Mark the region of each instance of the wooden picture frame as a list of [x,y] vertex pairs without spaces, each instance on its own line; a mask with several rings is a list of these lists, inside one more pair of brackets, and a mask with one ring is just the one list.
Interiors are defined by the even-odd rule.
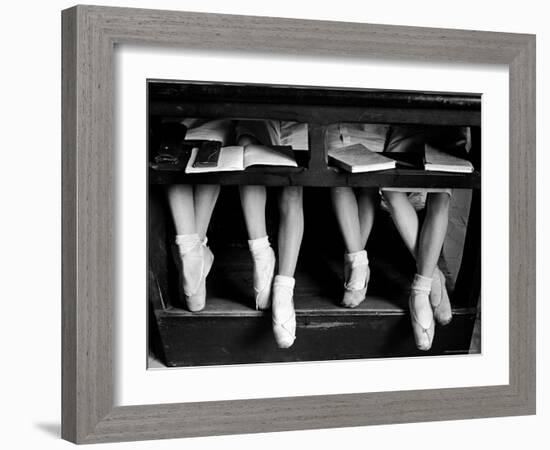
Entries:
[[[531,35],[318,21],[88,6],[76,6],[62,12],[62,107],[63,195],[62,366],[62,437],[77,443],[87,443],[341,427],[381,424],[534,414],[536,386],[535,371],[535,37]],[[381,57],[507,65],[509,69],[510,101],[510,177],[509,384],[495,386],[224,401],[115,407],[113,391],[113,318],[114,296],[113,231],[114,224],[113,177],[113,52],[115,44],[151,44],[208,50],[219,49],[360,58]]]

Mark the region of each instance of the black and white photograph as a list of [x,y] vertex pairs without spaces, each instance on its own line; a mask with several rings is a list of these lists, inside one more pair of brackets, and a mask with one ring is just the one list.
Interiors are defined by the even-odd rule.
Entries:
[[481,354],[481,93],[431,92],[148,79],[147,86],[148,209],[147,248],[148,368],[152,368],[477,354]]

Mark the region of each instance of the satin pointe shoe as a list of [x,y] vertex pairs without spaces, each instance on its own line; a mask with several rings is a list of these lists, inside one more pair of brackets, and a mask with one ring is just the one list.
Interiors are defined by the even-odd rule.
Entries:
[[292,346],[295,340],[296,326],[296,319],[293,298],[294,278],[290,277],[277,275],[274,280],[273,287],[272,312],[272,323],[275,340],[279,348],[288,348]]
[[253,281],[255,297],[255,305],[257,310],[265,310],[270,308],[271,304],[271,294],[276,261],[275,254],[272,248],[270,246],[259,250],[252,250],[252,256],[254,268]]
[[450,323],[452,319],[452,310],[449,297],[446,288],[446,278],[440,269],[437,266],[434,272],[430,295],[429,297],[435,320],[441,325],[446,325]]
[[179,262],[180,282],[187,308],[192,312],[197,312],[201,310],[205,307],[206,299],[206,293],[205,280],[212,267],[214,257],[210,249],[206,244],[207,240],[202,241],[198,238],[195,242],[185,241],[177,235],[176,242],[179,252]]
[[431,348],[434,336],[435,326],[432,309],[430,303],[429,296],[432,279],[416,274],[412,285],[409,300],[409,307],[412,327],[416,345],[419,350],[427,351]]
[[346,253],[344,257],[344,272],[345,280],[344,289],[345,287],[343,298],[341,303],[343,307],[354,308],[363,302],[366,296],[368,282],[370,277],[370,270],[368,264],[367,252],[364,250],[358,252],[350,253]]

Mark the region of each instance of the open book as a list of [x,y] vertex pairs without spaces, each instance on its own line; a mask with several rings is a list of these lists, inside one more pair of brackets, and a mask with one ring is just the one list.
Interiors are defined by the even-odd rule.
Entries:
[[291,147],[273,146],[274,147],[254,144],[250,144],[244,147],[240,146],[229,146],[221,148],[218,162],[216,167],[192,167],[199,148],[193,148],[184,173],[200,173],[230,171],[242,171],[253,165],[298,167]]
[[329,161],[333,164],[349,172],[354,173],[377,171],[396,168],[396,162],[393,160],[384,156],[379,153],[370,150],[362,144],[355,144],[347,146],[328,150]]

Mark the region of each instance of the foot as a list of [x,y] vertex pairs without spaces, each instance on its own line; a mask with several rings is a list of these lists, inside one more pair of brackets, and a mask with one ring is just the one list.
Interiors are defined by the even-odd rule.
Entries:
[[206,244],[206,238],[203,242],[198,238],[192,242],[189,240],[181,239],[176,241],[179,252],[179,256],[180,282],[186,304],[190,311],[195,312],[202,310],[205,306],[206,300],[206,292],[205,283],[206,277],[210,271],[214,258],[212,252]]
[[271,305],[271,294],[276,260],[274,250],[270,247],[269,247],[252,252],[252,256],[254,267],[253,281],[254,287],[256,309],[263,310],[269,309]]
[[448,294],[446,288],[446,279],[444,275],[437,266],[433,275],[433,279],[431,287],[431,291],[429,296],[435,320],[441,325],[446,325],[452,321],[452,310]]
[[344,259],[344,275],[346,280],[344,285],[345,289],[342,301],[342,306],[350,308],[354,308],[364,301],[366,295],[367,287],[370,276],[370,270],[368,264],[367,252],[364,250],[358,252],[350,253],[346,253]]
[[294,278],[276,275],[273,285],[272,316],[273,333],[277,344],[280,348],[288,348],[292,346],[295,340],[296,324],[296,319],[293,298]]
[[426,351],[431,348],[434,336],[435,326],[433,317],[433,313],[429,298],[430,290],[432,279],[416,274],[413,282],[409,299],[409,305],[412,327],[416,345],[419,350]]

